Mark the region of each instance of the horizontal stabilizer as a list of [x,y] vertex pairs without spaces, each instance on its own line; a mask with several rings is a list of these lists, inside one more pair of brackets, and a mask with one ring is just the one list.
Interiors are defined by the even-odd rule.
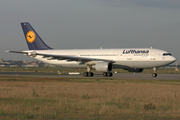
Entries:
[[29,54],[27,52],[17,51],[4,51],[7,52],[15,53],[24,54]]

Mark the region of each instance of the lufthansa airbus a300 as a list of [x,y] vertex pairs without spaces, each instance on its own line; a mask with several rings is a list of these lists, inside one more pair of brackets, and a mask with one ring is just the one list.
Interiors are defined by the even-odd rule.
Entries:
[[130,72],[141,72],[146,68],[153,68],[154,73],[153,71],[152,77],[157,77],[157,75],[156,71],[158,67],[165,66],[170,64],[176,61],[176,58],[171,55],[172,54],[163,50],[150,48],[134,48],[112,49],[61,49],[57,50],[52,48],[45,44],[38,34],[28,22],[23,22],[21,24],[29,50],[21,51],[5,51],[7,52],[18,53],[26,55],[47,63],[57,65],[62,67],[75,68],[87,68],[87,72],[84,73],[85,78],[86,77],[95,75],[91,72],[91,69],[95,69],[96,71],[103,72],[103,77],[109,76],[109,77],[113,75],[111,71],[112,71],[113,68],[118,68],[126,70]]

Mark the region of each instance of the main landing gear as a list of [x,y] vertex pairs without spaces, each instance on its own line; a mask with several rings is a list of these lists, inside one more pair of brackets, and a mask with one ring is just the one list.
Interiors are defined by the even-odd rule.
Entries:
[[93,75],[93,72],[84,72],[83,76],[84,74],[84,77],[93,77],[94,73]]
[[113,73],[109,72],[110,73],[104,72],[103,75],[105,77],[112,77],[113,75]]
[[[84,77],[93,77],[94,73],[92,72],[84,72],[83,76],[84,74]],[[113,73],[109,72],[111,73],[104,72],[103,75],[105,77],[112,77],[113,75]]]
[[[92,69],[88,66],[87,67],[87,72],[84,72],[83,76],[84,74],[84,77],[93,77],[94,73],[89,71]],[[104,72],[103,75],[105,77],[112,77],[113,75],[113,73],[109,72]]]
[[152,77],[157,77],[157,73],[156,73],[158,68],[154,67],[153,69],[154,73],[153,72]]
[[88,65],[87,68],[87,72],[84,72],[83,76],[84,74],[84,77],[93,77],[94,73],[93,75],[93,72],[90,72],[91,69]]

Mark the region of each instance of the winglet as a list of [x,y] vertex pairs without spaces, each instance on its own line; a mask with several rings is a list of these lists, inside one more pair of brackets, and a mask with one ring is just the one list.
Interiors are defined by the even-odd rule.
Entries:
[[53,49],[51,48],[44,43],[43,41],[33,28],[28,22],[24,22],[22,23],[21,24],[22,28],[24,33],[27,44],[28,44],[29,50],[42,50]]

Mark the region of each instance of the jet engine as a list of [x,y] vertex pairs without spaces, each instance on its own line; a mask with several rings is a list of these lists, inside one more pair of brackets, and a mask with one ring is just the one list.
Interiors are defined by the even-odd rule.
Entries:
[[140,68],[133,68],[131,69],[123,69],[126,70],[129,72],[142,72],[144,70]]
[[112,63],[106,62],[99,62],[97,63],[91,67],[97,71],[102,72],[108,72],[112,71],[113,67],[112,68]]

